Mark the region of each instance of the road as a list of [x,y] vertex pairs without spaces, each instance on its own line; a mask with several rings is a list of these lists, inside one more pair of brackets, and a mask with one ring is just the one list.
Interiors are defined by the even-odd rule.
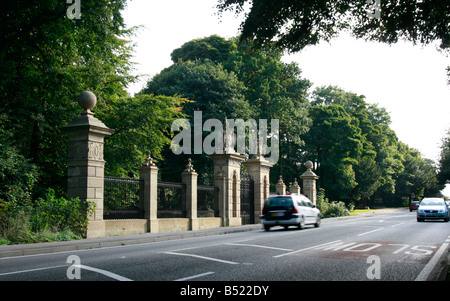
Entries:
[[[307,227],[302,230],[277,228],[273,228],[268,233],[262,230],[134,245],[28,256],[0,258],[0,281],[35,281],[106,281],[110,280],[129,281],[225,281],[239,282],[244,281],[378,281],[403,281],[426,280],[433,275],[433,269],[440,259],[448,253],[450,242],[450,223],[440,222],[416,223],[416,213],[405,210],[394,210],[363,218],[324,220],[319,228]],[[257,290],[255,285],[247,290]]]

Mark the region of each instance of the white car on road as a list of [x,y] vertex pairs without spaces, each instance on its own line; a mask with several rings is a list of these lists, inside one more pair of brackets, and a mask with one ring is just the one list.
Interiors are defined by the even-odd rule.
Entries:
[[285,195],[271,196],[265,202],[261,219],[265,230],[269,231],[271,227],[279,225],[287,228],[290,226],[295,226],[301,229],[307,224],[312,224],[316,227],[320,226],[321,219],[320,212],[306,196],[297,194],[289,194]]

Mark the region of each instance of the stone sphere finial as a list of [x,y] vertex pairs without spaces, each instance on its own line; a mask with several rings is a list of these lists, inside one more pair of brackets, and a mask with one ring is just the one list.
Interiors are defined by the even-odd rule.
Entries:
[[312,161],[309,161],[305,162],[304,166],[305,164],[305,166],[308,170],[312,169],[313,165],[313,162]]
[[89,91],[85,91],[80,94],[78,99],[78,103],[81,107],[87,111],[88,111],[94,107],[96,105],[97,99],[94,93],[93,93]]

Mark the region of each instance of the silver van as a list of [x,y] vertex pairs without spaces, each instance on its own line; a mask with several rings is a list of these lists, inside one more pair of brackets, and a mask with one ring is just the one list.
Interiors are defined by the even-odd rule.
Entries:
[[289,194],[285,195],[271,196],[265,201],[261,218],[265,230],[269,231],[271,227],[279,225],[284,227],[286,229],[290,226],[295,226],[299,229],[301,229],[307,224],[312,224],[316,227],[320,226],[321,219],[320,212],[305,195],[297,194]]

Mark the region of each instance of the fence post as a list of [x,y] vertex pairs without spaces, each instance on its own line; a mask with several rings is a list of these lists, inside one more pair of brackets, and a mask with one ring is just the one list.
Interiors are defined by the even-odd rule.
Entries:
[[248,173],[254,181],[254,221],[256,225],[261,222],[260,214],[261,215],[265,200],[269,197],[270,191],[270,185],[269,181],[270,177],[270,168],[274,165],[266,160],[265,160],[263,156],[258,156],[255,158],[249,159],[242,164],[247,167]]
[[182,181],[186,186],[186,195],[185,200],[186,204],[187,218],[189,218],[190,226],[190,230],[198,230],[198,226],[197,203],[197,181],[198,175],[193,168],[192,166],[190,157],[188,160],[188,164],[186,168],[182,174]]
[[310,161],[308,161],[304,164],[307,169],[307,171],[303,173],[300,177],[303,181],[303,188],[305,196],[306,196],[311,200],[314,205],[317,205],[316,196],[316,180],[320,178],[312,171],[313,163]]
[[290,188],[290,191],[291,193],[300,194],[301,189],[299,185],[298,184],[296,177],[293,184]]
[[286,186],[283,181],[281,174],[278,182],[276,185],[276,193],[279,195],[285,195],[286,193]]
[[144,218],[148,220],[148,231],[152,233],[158,233],[159,229],[158,225],[159,226],[157,218],[157,185],[158,169],[155,165],[152,160],[150,151],[147,151],[147,157],[145,161],[139,169],[140,173],[140,178],[144,180],[144,212]]
[[84,110],[81,115],[67,124],[63,129],[69,139],[68,152],[68,171],[67,194],[68,198],[72,198],[79,197],[82,202],[87,200],[95,202],[95,211],[89,218],[87,233],[87,238],[100,237],[105,236],[105,225],[103,219],[104,169],[105,162],[103,159],[104,137],[112,134],[113,130],[108,128],[99,120],[93,116],[95,114],[90,111],[96,104],[96,97],[92,92],[86,91],[81,93],[78,99],[78,103]]

